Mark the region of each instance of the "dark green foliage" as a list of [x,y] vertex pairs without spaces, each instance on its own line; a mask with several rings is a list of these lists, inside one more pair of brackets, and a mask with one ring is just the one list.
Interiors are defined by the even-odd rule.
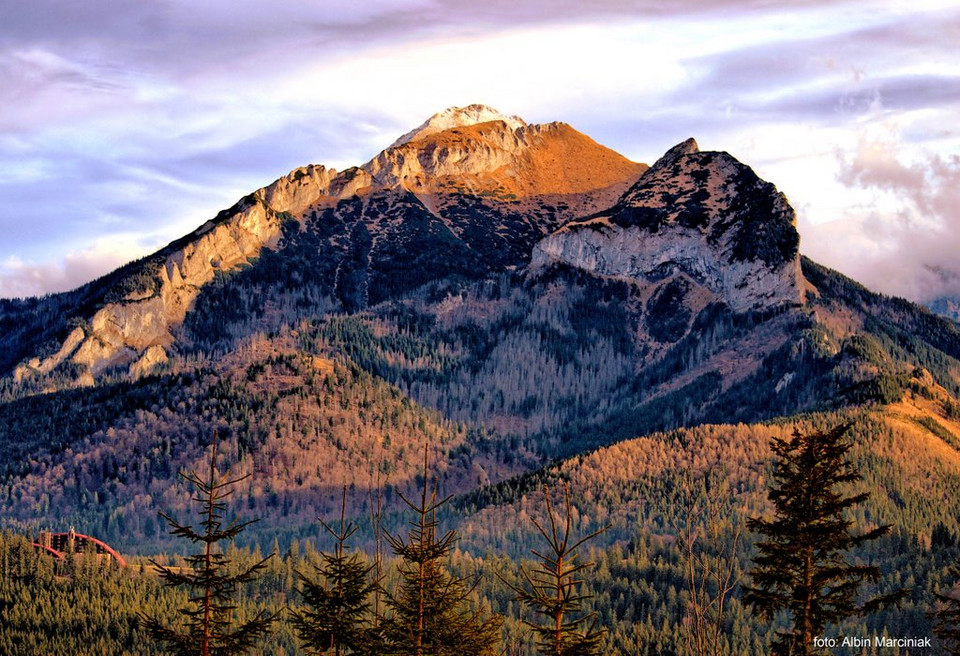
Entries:
[[[709,225],[710,217],[710,212],[703,203],[708,200],[710,196],[708,191],[704,188],[700,188],[692,194],[682,206],[677,217],[677,223],[684,227],[694,229],[701,229],[705,228]],[[705,170],[693,171],[693,177],[703,184],[708,177]]]
[[584,603],[591,597],[582,591],[585,582],[582,578],[585,572],[593,567],[594,563],[580,561],[578,551],[584,544],[610,528],[605,527],[578,539],[571,537],[572,519],[569,491],[564,485],[565,514],[562,529],[551,502],[548,489],[544,487],[544,492],[549,530],[535,520],[531,521],[548,546],[543,551],[533,550],[539,565],[531,572],[522,569],[523,585],[509,584],[516,594],[515,599],[533,610],[537,619],[527,623],[535,633],[538,652],[545,656],[590,656],[600,654],[604,630],[597,628],[596,613],[584,613]]
[[683,561],[689,598],[684,643],[690,656],[719,656],[724,652],[730,612],[729,605],[741,579],[742,518],[726,471],[714,469],[708,472],[701,482],[688,481],[684,493],[693,499],[677,540],[683,552]]
[[52,394],[33,396],[0,404],[0,481],[23,474],[30,470],[31,459],[49,459],[74,446],[76,442],[105,427],[109,420],[120,421],[158,403],[171,402],[171,397],[176,398],[180,390],[193,384],[196,379],[194,375],[186,374],[168,377],[145,377],[134,383],[122,382],[97,386],[91,389],[66,390]]
[[862,333],[857,333],[843,342],[842,349],[842,355],[858,359],[876,366],[882,366],[888,364],[890,359],[889,355],[884,349],[882,344],[875,338],[868,334]]
[[[128,506],[134,495],[141,495],[152,486],[175,483],[177,466],[190,467],[200,452],[203,432],[220,427],[222,437],[235,436],[241,454],[260,446],[262,426],[251,425],[251,418],[271,410],[276,398],[256,396],[203,368],[179,374],[147,377],[134,381],[107,382],[89,389],[68,390],[21,399],[0,405],[0,481],[18,489],[0,500],[5,520],[39,519],[75,526],[80,532],[94,534],[122,549],[147,538],[156,539],[155,506],[148,508]],[[77,458],[78,453],[94,451],[97,458]],[[41,498],[41,505],[24,501],[29,497]],[[181,420],[186,414],[197,418],[191,422]],[[154,526],[148,534],[143,529]]]
[[676,278],[657,289],[651,297],[647,304],[645,320],[651,336],[661,342],[677,342],[687,331],[691,313],[683,302],[690,288],[690,283],[681,278]]
[[842,391],[844,402],[856,404],[877,403],[886,404],[893,403],[901,399],[909,381],[907,373],[888,373],[884,372],[871,379],[846,387]]
[[526,264],[535,243],[559,225],[555,215],[557,208],[547,204],[520,212],[514,211],[508,203],[491,202],[491,200],[466,194],[457,194],[444,197],[447,204],[442,211],[459,237],[477,257],[487,271],[498,271],[506,267]]
[[[676,540],[693,501],[684,483],[723,464],[732,506],[754,514],[762,511],[769,454],[766,441],[770,434],[789,437],[787,427],[726,425],[677,430],[604,448],[487,488],[438,510],[438,520],[456,527],[463,539],[445,564],[453,577],[471,576],[482,561],[483,570],[501,573],[508,582],[521,585],[520,565],[532,570],[538,563],[521,560],[543,537],[517,513],[542,505],[542,487],[568,485],[577,510],[573,532],[582,536],[610,522],[614,526],[594,542],[588,558],[597,564],[584,579],[584,613],[596,612],[598,624],[606,629],[600,653],[654,656],[690,656],[683,640],[690,604],[683,554]],[[938,593],[947,595],[955,581],[946,571],[960,556],[955,536],[960,532],[960,478],[948,457],[939,467],[938,450],[913,450],[911,441],[886,423],[879,411],[806,417],[799,422],[805,433],[853,420],[851,458],[865,477],[861,485],[874,494],[853,512],[858,527],[895,522],[899,530],[852,550],[856,562],[877,563],[883,576],[879,590],[908,585],[914,592],[901,605],[828,629],[827,635],[933,636],[931,613]],[[142,574],[136,558],[127,558],[135,564],[127,570],[112,570],[88,580],[18,578],[0,583],[0,653],[23,656],[46,652],[88,654],[152,654],[160,651],[136,626],[135,608],[158,614],[172,622],[187,600],[184,591],[160,586],[150,566]],[[260,577],[244,585],[237,599],[237,620],[303,603],[297,589],[297,571],[307,572],[323,562],[311,545],[317,536],[314,521],[307,528],[287,527],[279,536],[284,558],[272,558]],[[769,629],[748,613],[737,590],[727,602],[722,654],[741,656],[767,656],[775,627]],[[534,655],[533,640],[520,617],[510,589],[494,578],[481,576],[472,595],[503,616],[506,654]],[[282,618],[262,645],[262,653],[289,656],[302,653],[290,622]],[[228,548],[231,572],[239,572],[263,559],[256,550]],[[400,579],[395,563],[387,561],[385,587],[392,590]],[[385,504],[388,525],[399,509],[396,501]],[[355,539],[360,547],[372,549],[361,528]],[[260,543],[269,545],[274,535],[260,529]],[[353,510],[355,521],[366,524],[363,511]],[[183,563],[176,556],[162,561],[175,567]],[[742,554],[738,567],[748,569],[747,555]],[[932,653],[941,653],[935,640]]]
[[891,298],[872,292],[861,285],[837,272],[802,257],[801,262],[803,275],[820,291],[822,298],[819,302],[828,305],[841,305],[863,313],[866,317],[865,330],[891,358],[930,371],[936,381],[954,394],[960,393],[960,385],[957,381],[958,360],[960,356],[960,324],[934,314],[927,309],[898,298]]
[[137,608],[159,608],[163,606],[160,589],[153,580],[121,568],[109,560],[88,562],[88,555],[76,555],[76,563],[54,560],[48,553],[38,551],[27,538],[3,531],[0,535],[0,652],[6,656],[34,656],[38,654],[73,654],[85,656],[138,656],[155,653],[143,640],[144,636],[138,629]]
[[953,584],[953,589],[947,594],[937,594],[938,605],[935,615],[936,620],[934,628],[936,633],[943,643],[944,653],[953,656],[960,654],[960,597],[957,593],[956,587],[960,577],[960,567],[955,564],[949,569],[949,579]]
[[773,620],[782,610],[790,613],[791,628],[779,631],[772,647],[774,654],[817,654],[826,652],[815,647],[812,639],[822,635],[825,627],[855,616],[862,616],[897,599],[900,595],[874,598],[863,604],[858,604],[858,593],[862,584],[880,579],[879,567],[850,564],[849,550],[890,533],[890,525],[882,525],[859,534],[852,531],[854,523],[848,516],[851,510],[869,498],[868,492],[846,496],[845,487],[862,479],[847,457],[853,445],[846,437],[851,425],[841,425],[826,431],[815,431],[805,434],[797,430],[789,441],[774,437],[772,448],[777,460],[768,496],[775,510],[773,519],[751,518],[747,527],[760,534],[750,586],[746,587],[744,598],[764,619]]
[[759,260],[772,267],[777,267],[796,257],[799,247],[799,235],[794,224],[793,212],[772,183],[760,180],[750,167],[741,165],[733,184],[736,191],[730,206],[731,219],[736,224],[733,239],[733,258],[743,261]]
[[619,205],[610,213],[609,222],[621,227],[642,227],[655,235],[669,219],[669,213],[665,208],[627,205]]
[[[680,388],[644,402],[633,408],[628,407],[610,414],[603,426],[602,443],[608,444],[648,431],[660,431],[695,423],[703,416],[705,409],[711,409],[718,405],[715,401],[720,395],[722,387],[722,376],[717,372],[710,372],[702,375]],[[571,424],[564,433],[575,432],[578,428],[576,424]],[[582,444],[571,441],[571,447],[582,447]]]
[[484,620],[482,610],[468,610],[468,599],[472,591],[466,580],[451,575],[444,566],[457,540],[457,533],[451,530],[439,536],[436,512],[448,499],[437,501],[435,485],[430,491],[425,455],[420,503],[402,498],[414,515],[407,538],[387,534],[387,540],[395,554],[402,559],[399,569],[401,579],[396,590],[388,596],[387,603],[393,613],[382,624],[384,643],[383,653],[398,656],[490,656],[498,652],[502,617],[496,615]]
[[124,266],[125,274],[117,279],[109,288],[104,297],[104,303],[120,303],[131,297],[142,298],[151,296],[159,290],[159,274],[165,262],[165,256],[158,253],[138,261],[135,266]]
[[322,563],[314,566],[314,578],[298,572],[303,605],[292,611],[292,620],[301,644],[309,654],[330,654],[341,655],[374,653],[379,647],[379,641],[368,619],[371,606],[368,599],[379,583],[369,579],[374,566],[365,564],[359,553],[346,554],[346,542],[358,529],[345,521],[346,503],[346,487],[342,502],[339,530],[335,530],[322,521],[324,529],[335,539],[335,552],[321,554]]
[[[415,196],[409,194],[403,197],[400,204],[383,208],[384,217],[402,215],[404,229],[379,240],[364,265],[370,277],[364,307],[405,294],[433,281],[441,280],[449,276],[481,277],[490,271],[490,264],[477,254],[463,238],[455,235],[447,225],[429,212]],[[484,232],[490,233],[489,223]]]
[[202,547],[202,552],[187,557],[187,568],[175,568],[154,564],[167,586],[186,588],[190,593],[189,604],[179,611],[185,621],[182,628],[170,627],[156,616],[142,615],[143,626],[154,640],[163,644],[168,652],[174,654],[199,654],[203,656],[230,656],[247,653],[267,635],[277,616],[263,611],[245,622],[234,624],[234,613],[237,608],[235,596],[240,585],[253,581],[266,566],[268,557],[237,573],[229,572],[230,561],[216,545],[235,539],[250,522],[233,521],[224,527],[225,499],[232,493],[232,487],[242,479],[219,479],[216,467],[218,440],[215,432],[211,449],[209,474],[202,479],[197,473],[181,474],[182,478],[193,485],[198,493],[194,501],[200,505],[199,530],[179,522],[160,512],[171,528],[170,532]]

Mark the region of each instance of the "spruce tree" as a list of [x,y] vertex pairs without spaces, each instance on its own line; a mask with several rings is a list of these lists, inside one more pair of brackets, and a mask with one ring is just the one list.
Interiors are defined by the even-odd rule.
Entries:
[[164,513],[159,513],[170,526],[170,533],[202,546],[201,551],[186,558],[189,568],[174,569],[152,562],[167,586],[188,588],[189,606],[178,611],[186,620],[181,628],[167,626],[156,616],[140,615],[141,623],[153,639],[162,644],[167,653],[182,655],[217,656],[231,656],[247,653],[268,633],[277,616],[263,611],[244,623],[234,626],[233,615],[237,605],[233,602],[238,586],[255,580],[270,556],[235,574],[229,572],[230,561],[216,545],[236,538],[250,523],[235,520],[224,527],[225,500],[232,492],[233,486],[248,477],[224,480],[219,477],[216,467],[218,440],[214,431],[211,449],[209,472],[205,479],[195,472],[179,474],[181,478],[195,487],[198,495],[193,499],[199,506],[199,527],[182,524]]
[[497,615],[484,619],[481,611],[469,609],[467,599],[473,588],[465,579],[452,576],[444,566],[458,538],[456,532],[451,530],[439,536],[436,512],[450,497],[437,501],[436,484],[430,489],[426,454],[420,502],[412,502],[401,494],[401,498],[414,513],[406,539],[386,533],[386,538],[394,553],[402,559],[399,565],[400,580],[397,591],[387,596],[386,603],[393,614],[384,620],[381,627],[385,643],[382,653],[398,656],[492,656],[498,652],[503,617]]
[[543,552],[532,550],[540,563],[531,573],[524,568],[521,572],[526,584],[522,587],[505,582],[516,594],[516,600],[533,609],[540,620],[536,622],[524,622],[534,631],[538,652],[545,656],[593,656],[599,654],[604,631],[597,628],[596,613],[584,613],[583,603],[592,597],[581,592],[585,582],[582,577],[585,571],[593,567],[594,563],[579,561],[578,549],[588,541],[610,528],[605,527],[577,540],[571,536],[572,514],[568,488],[564,484],[565,520],[561,529],[547,489],[544,493],[549,524],[549,530],[535,520],[531,522],[546,541],[548,549]]
[[775,470],[768,496],[774,507],[774,518],[749,518],[747,528],[760,534],[750,585],[745,587],[744,599],[767,621],[785,610],[791,615],[792,627],[778,632],[773,648],[773,654],[807,655],[827,653],[814,645],[814,638],[822,635],[826,626],[853,617],[862,616],[898,600],[903,593],[874,598],[860,605],[857,600],[861,584],[879,579],[879,567],[850,564],[848,553],[852,548],[887,534],[891,527],[884,524],[863,533],[853,532],[853,522],[847,516],[852,508],[868,499],[869,493],[846,495],[844,488],[862,479],[847,457],[852,445],[846,437],[851,425],[845,424],[826,431],[816,431],[806,434],[796,430],[790,440],[774,439],[772,449],[776,457]]
[[292,622],[302,645],[308,654],[332,654],[339,656],[350,654],[376,653],[378,645],[368,619],[371,605],[368,598],[377,585],[369,580],[374,565],[366,565],[357,553],[346,555],[347,542],[358,528],[345,520],[346,486],[343,492],[339,529],[335,530],[320,519],[322,526],[336,540],[334,553],[323,553],[321,565],[314,566],[315,579],[298,572],[304,606],[292,612]]

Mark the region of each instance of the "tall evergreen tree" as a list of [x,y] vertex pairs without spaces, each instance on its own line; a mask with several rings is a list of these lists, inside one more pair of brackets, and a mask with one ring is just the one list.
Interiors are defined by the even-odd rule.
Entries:
[[309,654],[331,654],[338,656],[353,654],[376,653],[378,646],[368,619],[371,605],[368,599],[377,584],[369,579],[374,566],[365,564],[358,553],[347,554],[347,542],[358,528],[345,520],[346,490],[344,486],[339,527],[336,531],[320,519],[322,526],[336,540],[334,553],[323,553],[321,565],[314,567],[316,579],[298,572],[304,606],[292,612],[293,623],[302,645]]
[[544,554],[536,550],[531,551],[540,562],[532,573],[523,568],[522,573],[526,586],[522,587],[507,583],[516,593],[516,599],[532,609],[542,619],[538,622],[526,622],[535,632],[538,652],[545,656],[593,656],[599,653],[604,631],[597,628],[596,613],[583,613],[583,602],[591,597],[581,592],[584,582],[581,577],[585,571],[593,567],[593,563],[579,561],[578,549],[591,539],[606,531],[606,527],[578,539],[571,537],[572,514],[568,488],[564,485],[565,521],[561,529],[547,489],[544,490],[549,526],[549,530],[535,520],[531,521],[548,544]]
[[497,615],[484,619],[481,611],[469,609],[467,599],[473,589],[465,579],[452,576],[444,566],[444,560],[448,559],[458,538],[455,530],[438,535],[437,511],[450,497],[437,501],[436,484],[431,488],[428,477],[428,461],[425,453],[421,497],[418,503],[399,495],[415,515],[407,538],[387,534],[386,538],[394,553],[402,559],[399,567],[401,579],[397,590],[388,596],[386,602],[392,613],[381,625],[385,643],[383,653],[398,656],[490,656],[497,654],[501,636],[502,617]]
[[180,655],[225,656],[247,653],[268,633],[277,616],[263,611],[237,627],[233,625],[234,599],[238,586],[255,580],[270,556],[235,574],[228,573],[230,562],[216,545],[235,539],[251,521],[243,522],[235,520],[224,527],[225,500],[232,492],[233,486],[248,476],[224,480],[219,477],[216,467],[218,440],[214,431],[211,448],[209,472],[205,479],[195,472],[181,473],[180,477],[195,487],[198,495],[193,500],[199,505],[200,527],[182,524],[164,513],[158,513],[170,524],[170,533],[203,546],[201,551],[186,558],[189,568],[176,569],[153,563],[167,586],[188,588],[190,606],[179,610],[185,619],[183,628],[166,627],[156,616],[141,615],[141,623],[155,641],[162,643],[168,653]]
[[843,488],[862,479],[848,458],[852,443],[845,437],[852,425],[844,424],[826,431],[815,431],[805,435],[797,429],[789,440],[774,438],[772,449],[777,459],[768,497],[775,509],[773,519],[749,518],[747,527],[760,534],[750,585],[745,587],[744,600],[755,608],[763,619],[769,620],[782,611],[790,612],[793,627],[778,632],[772,653],[805,656],[826,653],[814,645],[814,638],[823,634],[826,625],[852,617],[865,615],[899,599],[903,593],[875,597],[863,604],[856,603],[861,584],[879,579],[879,567],[849,564],[848,553],[852,548],[887,534],[891,527],[884,524],[863,533],[855,533],[847,512],[868,498],[868,492],[847,496]]

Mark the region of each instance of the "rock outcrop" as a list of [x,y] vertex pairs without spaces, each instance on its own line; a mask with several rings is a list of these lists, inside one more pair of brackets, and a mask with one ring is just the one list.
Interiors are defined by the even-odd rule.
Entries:
[[142,275],[146,268],[147,288],[136,288],[119,300],[106,303],[93,314],[85,326],[74,329],[58,351],[42,361],[36,358],[18,366],[14,374],[18,380],[35,373],[46,374],[67,360],[82,365],[95,374],[108,368],[133,364],[132,374],[141,375],[167,360],[166,350],[174,340],[170,330],[182,321],[200,289],[220,271],[228,271],[258,254],[263,247],[276,244],[283,221],[301,213],[326,197],[335,172],[318,165],[298,169],[248,197],[182,239],[178,240],[150,258],[134,273]]
[[[379,193],[373,213],[388,208],[412,207],[410,197],[442,227],[431,231],[442,236],[444,229],[469,241],[482,258],[486,252],[474,247],[480,243],[497,252],[522,252],[510,243],[521,233],[529,246],[561,222],[611,204],[646,168],[600,145],[565,124],[531,125],[479,104],[440,112],[364,165],[340,171],[313,165],[297,169],[244,199],[209,222],[133,267],[122,281],[122,293],[108,292],[94,313],[82,318],[81,326],[73,330],[52,355],[23,362],[14,370],[17,379],[49,373],[65,362],[75,363],[93,374],[124,365],[136,377],[165,362],[173,339],[173,329],[184,320],[201,289],[219,272],[227,272],[257,256],[263,248],[276,248],[284,221],[304,222],[347,199],[368,199]],[[485,218],[527,216],[508,231],[484,223]],[[382,241],[405,242],[395,235]],[[382,200],[392,192],[395,200]]]
[[760,180],[751,169],[723,152],[700,152],[692,138],[670,150],[608,211],[567,224],[541,242],[534,251],[533,267],[542,267],[559,262],[598,274],[654,282],[680,274],[699,284],[738,313],[803,303],[803,288],[794,211],[772,184]]
[[387,149],[392,149],[405,144],[452,128],[465,127],[482,123],[495,122],[502,122],[512,130],[528,125],[521,117],[505,115],[488,106],[480,104],[472,104],[465,107],[452,107],[433,115],[422,124],[399,138]]

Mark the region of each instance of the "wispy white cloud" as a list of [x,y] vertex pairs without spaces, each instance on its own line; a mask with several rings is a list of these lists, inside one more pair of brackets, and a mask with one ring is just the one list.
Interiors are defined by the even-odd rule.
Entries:
[[858,202],[847,206],[839,217],[810,227],[810,232],[817,235],[815,254],[821,260],[842,269],[871,288],[890,294],[927,302],[941,296],[960,296],[960,266],[956,256],[960,238],[960,155],[933,153],[904,139],[896,121],[888,119],[863,130],[854,149],[837,153],[837,180],[844,188],[847,198]]
[[[960,12],[952,3],[921,0],[912,3],[804,0],[786,4],[755,0],[557,3],[552,0],[374,0],[358,4],[319,0],[273,5],[251,0],[119,4],[102,0],[74,3],[39,0],[11,7],[0,29],[0,212],[0,261],[21,278],[66,285],[82,282],[84,269],[66,262],[120,231],[146,237],[116,242],[131,257],[182,234],[240,196],[301,164],[312,162],[342,167],[361,163],[432,113],[458,103],[484,102],[535,122],[563,120],[633,158],[649,161],[686,136],[697,136],[704,147],[730,150],[784,189],[801,212],[805,251],[827,256],[816,227],[847,219],[846,227],[896,219],[870,205],[880,190],[868,175],[842,177],[853,164],[865,126],[896,119],[899,161],[922,150],[930,166],[960,153],[956,119],[960,97],[955,49]],[[869,248],[826,263],[868,261]],[[908,191],[888,186],[884,197]]]
[[0,263],[0,297],[7,298],[35,296],[69,290],[77,286],[77,281],[88,281],[103,275],[129,261],[131,252],[143,251],[143,246],[139,236],[115,234],[98,239],[96,243],[82,250],[67,252],[61,259],[40,261],[24,260],[16,256],[10,256]]

